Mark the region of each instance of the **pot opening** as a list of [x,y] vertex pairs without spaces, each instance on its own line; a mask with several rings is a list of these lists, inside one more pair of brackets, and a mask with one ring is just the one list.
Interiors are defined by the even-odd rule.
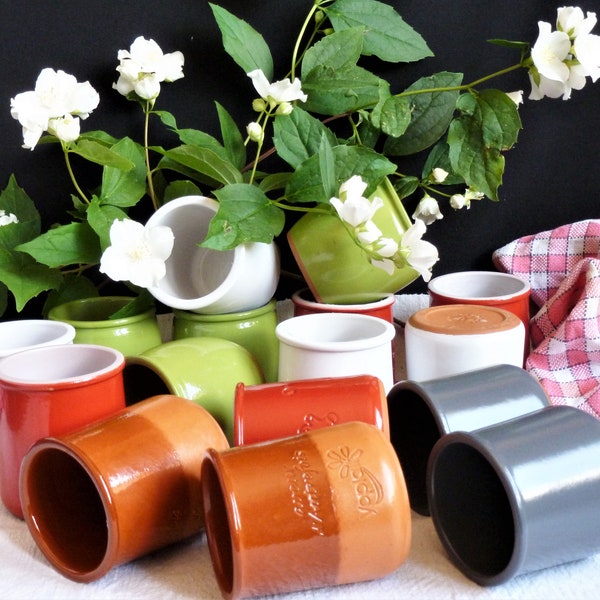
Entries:
[[154,371],[150,368],[142,364],[127,363],[123,371],[123,380],[125,393],[126,405],[130,406],[148,398],[159,395],[171,394],[172,392],[162,378]]
[[388,409],[390,425],[390,439],[400,461],[405,478],[411,506],[418,514],[429,515],[429,510],[426,489],[426,480],[427,464],[432,448],[439,438],[440,433],[430,410],[419,394],[413,390],[406,388],[398,388],[390,394],[388,401]]
[[102,563],[106,556],[108,545],[108,517],[97,489],[89,475],[79,462],[61,450],[53,448],[44,448],[33,456],[27,468],[23,485],[26,489],[27,506],[24,506],[25,513],[31,515],[32,524],[36,530],[34,534],[41,541],[40,546],[50,561],[67,576],[75,579],[95,571]]
[[234,584],[234,567],[233,548],[226,503],[218,474],[211,458],[204,458],[201,476],[206,533],[213,567],[220,588],[224,595],[232,595]]
[[437,529],[450,552],[471,577],[483,585],[507,569],[513,555],[515,544],[515,524],[508,496],[500,478],[494,468],[478,450],[464,443],[451,443],[444,447],[437,456],[431,472],[431,510],[435,517]]

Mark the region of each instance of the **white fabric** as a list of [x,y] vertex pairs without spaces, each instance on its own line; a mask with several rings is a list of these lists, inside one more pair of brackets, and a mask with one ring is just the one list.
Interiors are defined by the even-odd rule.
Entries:
[[[37,548],[24,523],[11,515],[1,506],[0,512],[0,597],[4,600],[70,600],[123,600],[127,599],[160,600],[218,600],[221,596],[213,573],[207,546],[203,535],[112,570],[101,580],[87,584],[72,582],[53,570]],[[413,539],[408,560],[391,575],[375,581],[299,592],[281,596],[287,600],[310,600],[421,599],[425,600],[480,599],[516,600],[595,599],[600,588],[600,554],[584,560],[513,578],[502,586],[491,588],[482,588],[465,577],[451,564],[436,534],[430,518],[413,513]]]

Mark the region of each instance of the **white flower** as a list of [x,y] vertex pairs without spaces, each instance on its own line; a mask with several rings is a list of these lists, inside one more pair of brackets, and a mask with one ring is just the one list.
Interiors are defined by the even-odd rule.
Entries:
[[426,225],[430,225],[437,220],[442,219],[443,215],[440,210],[438,203],[435,199],[427,194],[425,194],[418,204],[411,218],[423,221]]
[[246,74],[251,78],[254,86],[260,97],[271,104],[276,105],[286,102],[289,103],[295,100],[300,100],[306,103],[307,95],[302,92],[300,80],[296,77],[292,83],[289,78],[271,83],[268,80],[261,69],[257,69]]
[[0,226],[4,226],[13,223],[19,223],[18,219],[15,214],[11,213],[7,214],[5,210],[1,209],[0,210]]
[[74,117],[70,114],[66,115],[65,117],[50,119],[48,123],[48,132],[54,135],[59,139],[65,142],[71,142],[77,140],[80,134],[80,121],[79,117]]
[[574,42],[574,53],[580,65],[570,68],[573,71],[578,66],[581,67],[581,73],[584,77],[589,76],[595,83],[600,77],[600,36],[590,34],[588,35],[579,35]]
[[255,142],[259,142],[263,137],[263,128],[259,123],[255,122],[251,122],[246,126],[247,133],[250,139]]
[[568,58],[571,47],[571,41],[566,33],[562,31],[552,31],[550,23],[538,21],[539,36],[531,51],[531,57],[540,75],[550,80],[565,83],[569,77],[569,68],[564,61]]
[[523,90],[518,90],[511,92],[507,92],[507,96],[518,106],[523,103]]
[[438,167],[437,167],[432,170],[432,174],[431,174],[433,182],[436,183],[440,184],[444,182],[447,178],[449,174],[447,171],[442,168]]
[[382,258],[384,259],[379,259],[371,258],[370,262],[374,266],[381,269],[385,270],[389,275],[392,275],[396,267],[395,263],[390,259]]
[[571,88],[565,83],[560,81],[552,80],[538,74],[539,82],[536,82],[535,76],[531,73],[530,74],[531,91],[529,97],[532,100],[540,100],[545,97],[554,98],[558,98],[562,95],[564,100],[570,99]]
[[128,281],[137,286],[145,288],[156,286],[166,273],[165,262],[172,252],[174,242],[174,238],[171,228],[164,226],[159,226],[148,228],[138,222],[128,219],[114,221],[111,226],[110,233],[111,245],[103,253],[100,264],[100,272],[104,273],[115,281]]
[[468,209],[470,208],[470,200],[468,200],[464,194],[453,194],[450,199],[450,203],[451,207],[457,210],[461,209],[465,207]]
[[[56,71],[50,68],[45,68],[39,73],[34,90],[17,94],[11,101],[11,116],[19,121],[22,127],[25,148],[33,149],[45,131],[49,131],[65,142],[73,141],[79,137],[79,119],[75,125],[74,116],[84,119],[99,105],[99,96],[95,89],[88,82],[78,83],[75,77],[60,70]],[[57,123],[62,119],[64,123]]]
[[357,227],[364,223],[371,220],[376,211],[383,205],[383,200],[377,196],[371,201],[363,196],[363,194],[367,187],[367,183],[363,181],[360,176],[355,175],[343,183],[339,189],[339,197],[333,197],[329,200],[336,210],[341,220],[347,223],[353,227]]
[[364,246],[368,246],[373,244],[382,237],[383,234],[374,222],[369,220],[356,228],[356,236],[359,242]]
[[407,229],[402,236],[400,245],[403,249],[408,250],[408,255],[407,260],[411,267],[417,271],[422,277],[425,282],[429,281],[432,275],[431,270],[434,264],[438,261],[439,257],[437,248],[431,243],[421,239],[426,230],[426,224],[417,218],[412,226]]
[[557,29],[566,33],[572,39],[579,37],[581,35],[588,35],[596,24],[596,15],[592,12],[588,12],[586,17],[580,7],[565,7],[557,8]]
[[183,77],[184,55],[178,51],[172,53],[164,54],[159,45],[153,39],[147,40],[142,36],[138,36],[131,45],[129,51],[119,49],[118,56],[120,63],[116,70],[121,74],[118,80],[112,87],[125,96],[133,92],[141,98],[147,100],[153,100],[159,95],[162,81],[171,82]]

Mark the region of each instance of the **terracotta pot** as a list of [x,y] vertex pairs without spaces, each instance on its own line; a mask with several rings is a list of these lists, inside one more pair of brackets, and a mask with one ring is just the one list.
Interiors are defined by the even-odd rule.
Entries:
[[139,314],[115,319],[108,318],[130,302],[133,298],[121,296],[102,296],[71,301],[55,307],[49,311],[48,319],[69,323],[74,327],[76,332],[74,342],[102,345],[117,349],[126,356],[138,354],[150,348],[160,345],[162,341],[159,327],[154,308],[150,308]]
[[234,407],[234,445],[242,445],[281,438],[347,422],[360,421],[376,426],[389,436],[389,425],[386,394],[382,382],[377,378],[367,374],[350,377],[335,377],[248,386],[240,382],[236,388]]
[[[307,213],[290,228],[287,237],[290,248],[307,284],[317,300],[321,302],[343,304],[356,304],[376,301],[405,287],[420,275],[410,267],[395,270],[391,275],[380,268],[373,266],[366,255],[349,235],[344,225],[337,216],[312,213]],[[397,240],[413,224],[390,181],[386,178],[373,195],[381,198],[385,204],[374,215],[373,220],[384,236]]]
[[23,517],[19,494],[19,470],[23,457],[32,444],[42,438],[52,435],[61,435],[117,412],[125,406],[125,398],[122,374],[124,366],[124,357],[120,352],[104,346],[67,344],[40,347],[13,354],[0,360],[0,492],[2,500],[9,511],[19,518]]
[[373,579],[384,576],[395,570],[405,559],[409,550],[411,534],[411,518],[406,489],[399,462],[389,441],[380,430],[371,425],[355,422],[317,430],[280,440],[230,449],[225,451],[209,450],[202,467],[202,481],[207,537],[213,565],[221,591],[226,598],[273,594]]
[[25,520],[37,545],[54,568],[65,576],[76,581],[87,582],[100,578],[113,567],[200,532],[204,526],[200,480],[201,463],[206,448],[226,449],[228,443],[220,427],[205,409],[190,401],[174,396],[164,395],[151,398],[125,409],[112,417],[67,435],[39,440],[23,459],[20,484]]

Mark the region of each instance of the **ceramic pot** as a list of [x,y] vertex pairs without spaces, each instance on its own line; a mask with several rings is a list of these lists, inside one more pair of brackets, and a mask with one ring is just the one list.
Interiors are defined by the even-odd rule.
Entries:
[[384,433],[370,424],[354,422],[316,430],[279,440],[244,446],[223,451],[209,450],[202,466],[202,483],[207,539],[217,580],[225,598],[275,594],[372,579],[388,575],[404,562],[409,550],[411,534],[411,516],[401,467],[393,449]]
[[20,487],[26,522],[35,542],[53,567],[65,576],[76,581],[87,582],[100,578],[112,568],[160,548],[199,533],[204,526],[199,472],[206,448],[225,449],[228,445],[221,428],[203,407],[177,396],[164,395],[147,399],[108,418],[67,435],[39,440],[27,454],[22,465]]
[[428,467],[427,490],[434,526],[451,560],[467,577],[484,586],[501,584],[518,575],[586,558],[600,551],[600,520],[597,515],[600,495],[600,470],[597,465],[600,454],[600,421],[590,414],[570,406],[550,406],[511,420],[470,432],[453,432],[440,439],[433,448]]
[[18,488],[19,470],[23,457],[33,443],[39,439],[51,435],[61,435],[116,412],[125,406],[125,400],[122,373],[124,365],[124,356],[114,349],[102,346],[69,344],[40,347],[13,354],[0,360],[0,493],[3,502],[9,511],[19,518],[23,517]]
[[281,438],[347,422],[358,421],[365,422],[377,427],[389,436],[387,401],[382,382],[378,378],[368,375],[325,378],[248,386],[240,382],[236,388],[234,407],[234,445],[243,445]]
[[523,323],[513,313],[499,308],[467,304],[453,304],[426,308],[413,313],[405,324],[406,373],[409,379],[424,381],[452,375],[499,364],[522,366],[525,334]]
[[148,349],[161,344],[162,340],[154,308],[150,308],[140,314],[116,319],[108,318],[113,314],[133,300],[133,298],[118,296],[102,296],[71,301],[55,307],[49,310],[48,319],[70,323],[75,329],[75,343],[82,343],[102,345],[117,349],[126,356],[138,354]]
[[218,201],[201,196],[186,196],[168,202],[155,211],[147,222],[147,226],[167,226],[172,229],[175,239],[172,255],[166,260],[166,274],[157,286],[149,288],[154,297],[165,305],[175,309],[193,311],[205,314],[219,314],[251,310],[265,305],[273,297],[279,278],[279,256],[275,243],[244,243],[231,250],[221,251],[199,247],[207,234],[210,222],[218,209]]
[[[419,277],[418,272],[409,267],[394,270],[392,275],[381,269],[372,265],[365,254],[348,234],[343,224],[337,216],[311,213],[307,213],[290,228],[287,237],[293,255],[314,297],[320,302],[339,304],[357,304],[376,301],[391,293],[395,293]],[[398,240],[412,223],[390,181],[385,179],[373,196],[379,196],[385,204],[374,215],[373,220],[382,232],[384,236]]]
[[523,322],[525,329],[525,345],[524,358],[528,356],[530,341],[529,329],[530,311],[530,284],[526,280],[511,274],[492,271],[465,271],[446,274],[432,279],[428,284],[428,290],[432,306],[451,304],[475,304],[500,308],[512,312]]
[[199,337],[175,340],[151,349],[139,355],[127,358],[123,376],[128,404],[133,404],[148,397],[161,394],[172,394],[197,402],[210,412],[223,428],[230,442],[233,438],[233,410],[236,385],[241,381],[249,385],[264,383],[263,374],[255,358],[244,347],[228,340],[209,337]]
[[381,380],[387,393],[393,384],[392,341],[395,335],[395,329],[392,324],[379,318],[360,314],[340,313],[323,313],[293,317],[283,321],[277,326],[276,333],[280,342],[279,381],[288,381],[367,374],[377,377]]
[[413,510],[423,515],[430,515],[426,492],[426,473],[428,460],[434,444],[443,436],[454,431],[470,431],[507,421],[550,405],[549,399],[540,384],[530,373],[515,365],[497,365],[460,374],[421,382],[406,380],[397,382],[387,396],[391,439],[402,465]]
[[71,344],[75,336],[75,330],[71,325],[66,323],[52,322],[42,319],[5,321],[0,323],[0,359],[15,353],[37,347],[52,345]]
[[247,311],[214,315],[205,315],[187,311],[174,310],[173,329],[173,339],[179,339],[206,336],[230,340],[246,348],[257,360],[263,372],[265,380],[269,382],[277,382],[279,353],[279,343],[275,334],[275,329],[277,325],[276,302],[274,300],[259,308]]

